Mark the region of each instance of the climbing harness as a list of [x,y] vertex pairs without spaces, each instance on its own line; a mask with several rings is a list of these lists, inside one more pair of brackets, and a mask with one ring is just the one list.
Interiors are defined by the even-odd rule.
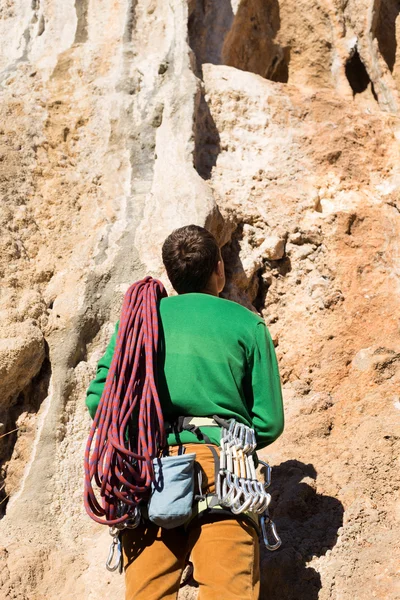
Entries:
[[[201,470],[198,471],[198,484],[199,494],[191,516],[186,525],[203,513],[220,514],[224,512],[242,516],[253,524],[260,532],[265,545],[269,551],[278,550],[282,543],[275,526],[269,515],[270,494],[266,491],[271,483],[271,467],[264,461],[258,459],[258,463],[265,467],[264,483],[260,482],[257,477],[253,456],[257,445],[254,430],[232,419],[227,421],[215,415],[211,417],[179,417],[174,424],[166,423],[166,432],[174,432],[178,437],[180,432],[185,430],[195,433],[199,440],[205,441],[214,457],[215,469],[216,494],[201,494],[202,480]],[[199,427],[221,427],[220,456],[206,434]]]
[[[268,512],[271,496],[266,491],[271,483],[271,467],[265,461],[258,459],[258,464],[264,467],[264,483],[258,481],[253,455],[256,445],[254,430],[233,420],[227,421],[216,416],[212,417],[181,417],[173,424],[166,423],[166,430],[178,433],[185,430],[194,432],[199,438],[203,438],[213,455],[215,468],[216,494],[202,494],[202,470],[197,468],[198,488],[199,493],[195,498],[191,514],[185,523],[185,528],[189,527],[193,520],[208,515],[222,516],[224,513],[228,517],[233,514],[243,519],[256,528],[267,549],[271,551],[277,550],[281,545],[281,540],[277,532],[275,524],[271,519]],[[130,526],[128,522],[111,529],[110,532],[113,538],[107,563],[107,569],[112,570],[122,569],[122,556],[120,550],[121,529]],[[220,452],[219,456],[216,448],[198,427],[222,427]],[[170,510],[172,516],[175,509],[173,505]]]
[[[115,554],[120,555],[119,544],[119,534],[122,529],[138,527],[141,517],[140,505],[147,500],[154,477],[153,461],[166,442],[163,416],[155,382],[155,378],[159,329],[157,307],[159,300],[167,294],[161,282],[149,276],[129,287],[124,299],[113,358],[107,377],[103,393],[90,432],[85,453],[85,478],[84,501],[86,511],[92,519],[99,523],[110,525],[113,539],[107,564],[108,569],[118,568],[112,564]],[[98,485],[101,503],[95,495],[93,484]]]

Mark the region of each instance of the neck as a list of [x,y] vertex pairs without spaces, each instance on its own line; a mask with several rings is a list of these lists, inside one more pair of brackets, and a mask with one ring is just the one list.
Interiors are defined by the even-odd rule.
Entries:
[[217,286],[210,283],[200,292],[202,293],[215,296],[217,297],[219,296],[219,292]]

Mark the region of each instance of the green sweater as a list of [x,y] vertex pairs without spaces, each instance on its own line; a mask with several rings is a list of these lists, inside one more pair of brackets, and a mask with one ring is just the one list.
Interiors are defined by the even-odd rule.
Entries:
[[[158,390],[165,420],[170,422],[179,416],[208,416],[217,415],[225,419],[233,418],[255,429],[259,450],[272,442],[282,433],[284,422],[280,378],[273,343],[263,319],[237,303],[203,293],[190,293],[162,299],[160,303],[160,332],[158,378]],[[96,376],[88,388],[86,404],[93,419],[97,409],[114,352],[118,325],[104,355],[99,361]],[[212,443],[220,444],[220,429],[213,427],[202,427],[201,431],[209,437]],[[200,442],[194,433],[185,431],[179,435],[181,443]],[[171,446],[179,443],[175,434],[169,434],[168,442]]]

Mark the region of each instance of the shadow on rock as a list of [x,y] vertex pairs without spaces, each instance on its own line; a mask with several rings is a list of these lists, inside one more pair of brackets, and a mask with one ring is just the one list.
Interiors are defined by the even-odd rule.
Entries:
[[271,553],[262,547],[261,570],[261,600],[317,600],[321,586],[320,574],[306,564],[314,556],[322,556],[336,544],[338,532],[343,523],[343,505],[335,498],[316,493],[316,471],[311,463],[307,465],[296,460],[289,460],[273,468],[272,499],[273,517],[282,541],[282,546],[278,551]]

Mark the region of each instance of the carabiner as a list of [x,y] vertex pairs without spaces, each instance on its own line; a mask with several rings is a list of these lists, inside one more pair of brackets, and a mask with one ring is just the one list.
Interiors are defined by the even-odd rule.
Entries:
[[261,483],[256,480],[249,481],[249,489],[251,488],[254,493],[254,501],[253,499],[251,510],[259,514],[264,513],[269,503],[266,504],[266,494],[263,488]]
[[[260,495],[263,499],[263,503],[262,503],[260,508],[258,509],[259,513],[265,512],[267,509],[271,501],[271,495],[267,492],[266,491],[263,484],[262,483],[258,481],[256,485],[256,487],[258,487]],[[262,510],[259,509],[263,506]]]
[[246,478],[247,474],[246,467],[246,461],[244,453],[242,449],[239,449],[237,453],[237,459],[239,468],[239,472],[240,478]]
[[228,491],[227,473],[228,474],[225,469],[220,469],[220,470],[217,477],[216,488],[216,496],[217,494],[219,500],[221,500],[225,498],[228,494],[230,490],[230,487]]
[[236,422],[234,427],[232,436],[233,438],[233,444],[236,445],[238,444],[238,434],[240,430],[241,426],[242,425],[238,422]]
[[[114,536],[117,531],[122,531],[126,529],[134,529],[138,527],[141,521],[141,511],[139,507],[135,505],[134,509],[133,514],[125,521],[114,528],[110,528],[110,534]],[[113,530],[115,533],[111,533]]]
[[267,462],[264,461],[259,459],[258,462],[266,468],[265,476],[264,489],[266,489],[270,486],[271,482],[271,474],[272,470],[270,466]]
[[233,473],[233,458],[232,447],[228,445],[226,451],[225,450],[226,462],[226,467],[227,471]]
[[261,505],[257,510],[258,514],[260,514],[265,513],[268,509],[271,499],[271,498],[270,494],[269,494],[264,491],[263,494],[263,501]]
[[221,442],[220,461],[220,470],[222,470],[226,469],[227,464],[226,453],[222,444],[222,439]]
[[[236,483],[237,488],[240,493],[234,499],[231,506],[231,510],[233,514],[239,514],[248,510],[253,501],[253,496],[249,493],[247,488],[246,490],[246,481],[244,478],[240,478]],[[241,501],[242,495],[244,499],[242,503]]]
[[250,481],[247,481],[246,484],[248,495],[251,496],[252,500],[249,510],[253,512],[257,512],[259,509],[261,505],[261,500],[260,496],[258,492],[252,484],[254,482]]
[[233,482],[232,489],[234,494],[232,499],[231,497],[230,501],[231,505],[235,504],[239,501],[242,494],[243,493],[241,488],[238,482],[239,482],[239,478],[235,475],[233,475]]
[[238,439],[237,448],[241,450],[243,450],[246,433],[246,432],[248,429],[245,425],[241,424],[240,423],[238,430]]
[[245,443],[243,448],[243,452],[246,453],[251,449],[253,444],[252,431],[250,428],[246,428],[245,433]]
[[220,500],[220,504],[224,506],[229,506],[231,501],[231,496],[234,494],[235,490],[234,482],[232,480],[232,474],[228,471],[226,471],[222,486],[222,497]]
[[253,444],[252,445],[252,452],[254,452],[256,450],[257,446],[257,442],[255,433],[254,429],[249,430],[251,431]]
[[252,455],[248,455],[247,457],[246,455],[246,468],[248,472],[247,474],[247,478],[251,480],[256,480],[257,478],[256,469],[254,463],[253,457]]
[[[275,551],[281,546],[282,542],[277,532],[276,527],[273,521],[266,515],[260,515],[260,522],[263,538],[264,543],[267,549],[271,551]],[[272,533],[273,538],[276,542],[271,544],[268,539],[267,530],[267,525]]]
[[[106,567],[109,571],[113,572],[120,568],[122,555],[121,550],[121,545],[119,537],[119,533],[113,534],[111,532],[113,528],[110,529],[110,534],[113,535],[113,539],[110,548],[108,557],[106,563]],[[116,552],[116,557],[114,565],[113,563],[114,555]]]

